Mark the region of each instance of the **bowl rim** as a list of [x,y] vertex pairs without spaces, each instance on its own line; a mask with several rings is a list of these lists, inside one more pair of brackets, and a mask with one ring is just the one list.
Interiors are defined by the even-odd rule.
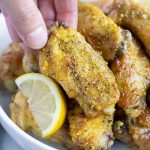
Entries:
[[1,106],[0,104],[0,123],[3,127],[2,121],[6,123],[15,133],[21,136],[26,140],[31,142],[32,143],[36,144],[37,146],[42,148],[46,150],[50,149],[53,150],[58,150],[54,148],[45,144],[31,136],[21,129],[10,119]]

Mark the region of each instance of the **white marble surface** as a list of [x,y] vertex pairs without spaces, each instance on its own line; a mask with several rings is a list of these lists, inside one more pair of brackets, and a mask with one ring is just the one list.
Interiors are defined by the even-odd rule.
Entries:
[[11,137],[7,134],[1,126],[0,124],[0,150],[23,150]]

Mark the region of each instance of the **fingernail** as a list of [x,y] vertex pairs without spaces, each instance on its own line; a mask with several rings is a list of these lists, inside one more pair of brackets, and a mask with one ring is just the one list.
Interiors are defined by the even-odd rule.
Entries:
[[40,27],[38,28],[32,32],[27,34],[25,38],[25,41],[28,46],[33,49],[39,49],[43,47],[44,47],[45,43],[46,45],[47,39],[47,34],[46,29],[42,28],[44,27]]

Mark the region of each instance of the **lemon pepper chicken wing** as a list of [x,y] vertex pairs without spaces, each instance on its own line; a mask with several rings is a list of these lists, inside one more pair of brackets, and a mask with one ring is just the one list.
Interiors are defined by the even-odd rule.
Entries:
[[20,75],[24,73],[24,71],[22,65],[22,61],[24,54],[23,50],[22,50],[18,44],[14,43],[12,43],[8,48],[6,53],[1,56],[0,59],[0,79],[2,83],[3,85],[4,83],[4,85],[8,91],[12,92],[16,91],[16,86],[14,82],[15,79]]
[[122,43],[123,41],[121,33],[122,32],[121,28],[116,25],[111,19],[104,15],[104,13],[98,8],[97,7],[90,4],[79,3],[79,7],[78,5],[79,10],[78,25],[78,30],[92,46],[94,49],[101,52],[103,57],[106,61],[110,61],[113,60],[118,52],[122,51],[123,46]]
[[11,43],[4,54],[0,57],[0,83],[4,85],[8,91],[13,92],[17,91],[16,90],[15,79],[19,76],[26,73],[33,72],[39,72],[38,59],[38,53],[36,57],[36,55],[35,52],[31,51],[32,52],[24,51],[23,50],[18,43]]
[[[113,142],[113,136],[112,129],[113,117],[109,116],[100,115],[96,117],[92,118],[90,118],[86,117],[82,109],[75,102],[75,107],[69,107],[68,109],[69,113],[68,118],[69,122],[68,124],[66,120],[62,128],[46,140],[50,141],[48,140],[58,143],[68,149],[73,150],[92,149],[96,150],[101,149],[107,149],[112,146]],[[27,102],[27,98],[21,93],[23,92],[18,91],[16,95],[15,95],[11,104],[10,105],[11,119],[22,129],[27,132],[30,131],[34,133],[35,135],[40,136],[39,132],[40,130],[32,115]],[[68,105],[74,105],[74,102],[69,103]],[[70,123],[70,134],[69,131],[69,125]]]
[[116,82],[117,82],[120,93],[120,98],[118,102],[119,107],[120,107],[130,116],[134,117],[138,116],[145,106],[146,100],[145,102],[146,93],[150,84],[150,61],[147,57],[145,53],[143,51],[139,43],[134,39],[129,31],[124,31],[124,41],[127,41],[123,44],[125,44],[124,55],[121,56],[114,60],[111,65],[111,69],[113,72],[116,78]]
[[150,56],[150,20],[150,15],[149,10],[140,5],[140,4],[133,2],[133,0],[122,0],[118,1],[115,1],[113,5],[111,7],[109,15],[117,24],[123,27],[130,29],[141,41],[145,47],[146,49],[147,54]]
[[97,150],[101,149],[105,150],[111,147],[114,141],[112,129],[113,117],[111,116],[106,116],[102,114],[95,117],[90,118],[85,116],[84,112],[77,103],[75,106],[71,109],[70,110],[68,116],[68,120],[70,124],[70,134],[72,138],[73,142],[82,148],[88,150]]
[[74,30],[68,27],[67,28],[61,25],[59,26],[54,25],[56,26],[51,27],[51,34],[48,41],[47,45],[40,51],[40,55],[39,60],[41,72],[46,75],[55,79],[63,88],[69,97],[70,98],[75,98],[84,110],[87,116],[95,116],[101,113],[109,114],[113,114],[115,104],[119,98],[119,93],[118,88],[113,75],[111,71],[108,67],[106,62],[103,59],[101,55],[97,52],[87,43],[82,35]]
[[[120,119],[116,117],[118,121],[115,121],[114,129],[114,133],[115,137],[123,142],[132,146],[136,149],[143,150],[149,150],[150,148],[149,139],[150,141],[150,124],[149,120],[150,116],[149,112],[150,112],[146,102],[146,93],[150,85],[150,61],[142,49],[140,44],[132,37],[130,33],[126,31],[127,32],[124,31],[126,44],[125,42],[126,47],[125,51],[124,49],[125,54],[113,61],[111,65],[111,68],[116,78],[116,81],[118,85],[118,87],[120,91],[120,98],[118,102],[118,106],[122,109],[122,111],[126,113],[123,115],[121,119]],[[145,149],[142,148],[144,147]]]

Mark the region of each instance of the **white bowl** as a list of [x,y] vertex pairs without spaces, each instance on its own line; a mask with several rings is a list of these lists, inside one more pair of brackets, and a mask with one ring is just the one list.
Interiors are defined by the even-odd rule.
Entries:
[[[55,143],[49,142],[49,143],[45,141],[39,139],[35,137],[31,134],[27,134],[16,125],[13,123],[9,117],[9,104],[11,100],[11,96],[13,96],[6,91],[1,88],[0,89],[0,122],[3,127],[7,132],[20,146],[26,150],[47,150],[64,149],[62,147]],[[4,50],[8,45],[11,41],[10,37],[8,33],[4,18],[0,13],[0,53],[1,55],[4,51]],[[113,150],[129,150],[129,149],[126,145],[122,144],[119,142],[115,142],[115,145],[110,149]]]

